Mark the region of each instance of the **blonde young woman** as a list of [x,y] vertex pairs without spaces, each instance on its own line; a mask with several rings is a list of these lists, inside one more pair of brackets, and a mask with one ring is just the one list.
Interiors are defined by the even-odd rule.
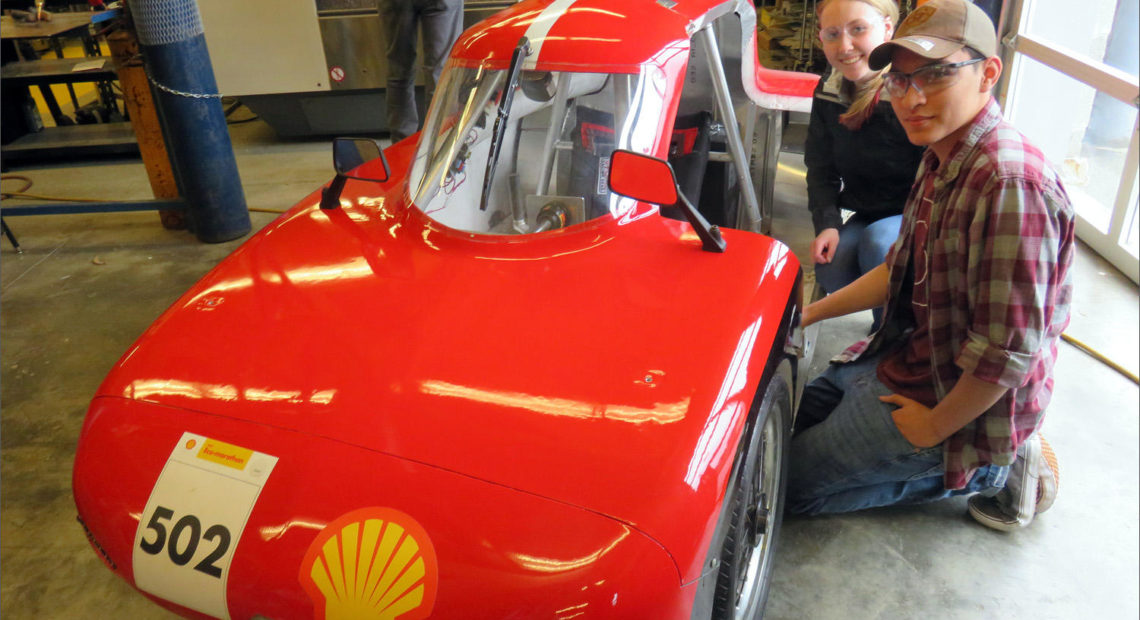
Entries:
[[[898,8],[893,0],[825,0],[817,6],[820,39],[832,71],[828,78],[821,81],[815,92],[805,150],[809,204],[816,235],[811,247],[817,280],[826,293],[833,293],[885,261],[886,253],[898,235],[902,211],[924,149],[910,143],[890,107],[889,96],[881,87],[881,71],[872,71],[868,64],[868,55],[878,45],[890,39],[898,19]],[[881,309],[876,309],[872,329],[877,329],[881,318]],[[845,224],[841,216],[841,209],[854,212]]]

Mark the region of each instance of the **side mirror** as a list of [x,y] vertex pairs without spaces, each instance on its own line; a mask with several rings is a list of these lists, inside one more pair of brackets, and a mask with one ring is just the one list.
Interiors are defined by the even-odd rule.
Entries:
[[662,205],[674,205],[678,200],[677,185],[671,165],[666,161],[642,154],[624,150],[615,150],[611,158],[609,182],[611,190],[618,194],[642,201]]
[[681,192],[675,178],[671,165],[666,161],[646,155],[625,150],[615,150],[611,156],[609,175],[609,186],[614,193],[641,201],[663,205],[678,204],[701,241],[703,250],[713,252],[725,252],[726,245],[717,227],[710,224]]
[[[333,209],[338,207],[341,193],[348,178],[367,181],[384,182],[390,178],[390,169],[379,143],[373,139],[337,137],[333,142],[333,161],[336,175],[328,187],[323,190],[320,205],[321,209]],[[378,158],[382,166],[382,174],[377,177],[363,176],[358,172],[359,167]]]
[[[334,168],[338,175],[356,179],[380,182],[386,182],[390,175],[390,169],[379,144],[376,140],[365,138],[352,138],[338,137],[333,140],[333,152]],[[377,158],[381,160],[383,171],[382,178],[365,177],[352,173],[362,165]]]

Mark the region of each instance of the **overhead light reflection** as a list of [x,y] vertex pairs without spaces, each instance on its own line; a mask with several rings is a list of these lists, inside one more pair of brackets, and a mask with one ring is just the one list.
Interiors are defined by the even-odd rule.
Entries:
[[259,529],[259,534],[264,541],[269,541],[282,538],[290,529],[297,528],[302,528],[322,531],[328,523],[322,522],[307,521],[299,519],[294,519],[277,526],[264,526]]
[[371,276],[373,272],[366,259],[362,257],[357,257],[345,262],[304,268],[292,269],[285,272],[285,276],[290,282],[307,284],[364,277]]
[[215,283],[208,288],[197,295],[190,303],[190,305],[209,295],[225,291],[231,291],[243,289],[251,287],[253,283],[252,277],[246,277],[234,278],[225,280]]
[[615,17],[623,19],[627,16],[626,15],[613,11],[592,7],[573,7],[567,10],[567,14],[582,13],[593,13]]
[[234,386],[191,383],[182,381],[165,379],[143,379],[133,381],[125,387],[123,396],[130,399],[149,399],[159,396],[197,399],[210,398],[210,395],[217,395],[219,400],[237,400],[238,391]]
[[763,318],[761,316],[743,332],[740,337],[716,400],[710,412],[710,416],[700,436],[693,456],[688,466],[684,480],[692,489],[696,490],[704,473],[710,465],[720,461],[726,448],[724,439],[736,422],[737,418],[746,411],[745,405],[738,401],[725,406],[728,399],[739,394],[747,384],[748,362],[751,358],[753,349]]
[[212,400],[217,400],[230,401],[237,400],[238,396],[238,391],[236,387],[229,385],[206,385],[205,388],[205,398]]
[[544,42],[555,41],[572,41],[576,42],[583,41],[610,43],[619,43],[623,40],[612,38],[589,37],[577,36],[554,36],[548,35],[542,38]]
[[573,250],[546,255],[533,257],[515,257],[493,256],[475,256],[474,258],[483,260],[504,261],[538,261],[570,255],[592,250],[613,240],[613,236],[595,242],[588,246]]
[[244,399],[248,401],[261,401],[296,402],[301,402],[301,392],[297,391],[283,391],[265,390],[257,388],[248,388],[243,393]]
[[769,256],[765,268],[765,272],[771,272],[778,279],[788,262],[789,249],[781,244],[776,244]]
[[336,397],[337,389],[324,389],[311,391],[307,397],[301,390],[274,390],[262,388],[242,388],[232,385],[222,384],[200,383],[168,379],[141,379],[132,382],[124,388],[123,395],[127,399],[142,400],[155,399],[161,397],[178,397],[190,399],[233,402],[240,400],[259,402],[274,402],[307,403],[319,405],[330,405]]
[[421,391],[426,394],[466,400],[510,408],[526,410],[547,415],[585,419],[604,419],[639,424],[649,422],[664,424],[683,420],[688,410],[690,401],[688,397],[673,403],[656,403],[652,409],[632,406],[598,404],[582,401],[512,392],[503,392],[458,385],[442,381],[428,380],[421,383]]
[[606,546],[592,553],[582,557],[565,560],[554,559],[515,553],[509,556],[522,567],[534,571],[552,573],[559,573],[591,565],[596,562],[613,549],[623,540],[630,535],[630,529],[623,525],[623,532]]

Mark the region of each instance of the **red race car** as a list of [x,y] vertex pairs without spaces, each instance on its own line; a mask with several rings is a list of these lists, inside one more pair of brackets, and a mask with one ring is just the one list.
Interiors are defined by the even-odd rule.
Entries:
[[454,47],[421,133],[382,152],[371,140],[334,140],[335,178],[233,252],[158,319],[116,365],[92,401],[73,468],[76,505],[91,544],[111,569],[157,603],[192,618],[754,618],[762,614],[781,516],[786,452],[806,358],[799,318],[803,272],[789,248],[766,235],[782,109],[807,109],[816,77],[765,70],[756,63],[754,9],[744,0],[534,0],[520,3],[467,31]]

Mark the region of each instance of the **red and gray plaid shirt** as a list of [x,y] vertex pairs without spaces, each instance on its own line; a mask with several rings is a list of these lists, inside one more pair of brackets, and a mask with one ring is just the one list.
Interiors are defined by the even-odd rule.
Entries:
[[[891,272],[885,325],[870,340],[856,343],[834,361],[852,361],[864,353],[878,352],[899,331],[890,327],[916,243],[925,245],[925,280],[914,283],[913,300],[928,300],[928,339],[935,393],[940,401],[964,372],[1010,389],[995,405],[943,442],[946,489],[963,489],[979,466],[1012,464],[1018,446],[1039,427],[1051,396],[1058,339],[1068,323],[1072,290],[1070,270],[1074,249],[1074,211],[1057,175],[1040,150],[1002,119],[998,103],[992,99],[974,119],[967,135],[952,149],[949,161],[941,164],[929,148],[918,170],[918,178],[906,204],[900,235],[886,259]],[[931,201],[926,238],[917,240],[915,214],[921,200]]]

